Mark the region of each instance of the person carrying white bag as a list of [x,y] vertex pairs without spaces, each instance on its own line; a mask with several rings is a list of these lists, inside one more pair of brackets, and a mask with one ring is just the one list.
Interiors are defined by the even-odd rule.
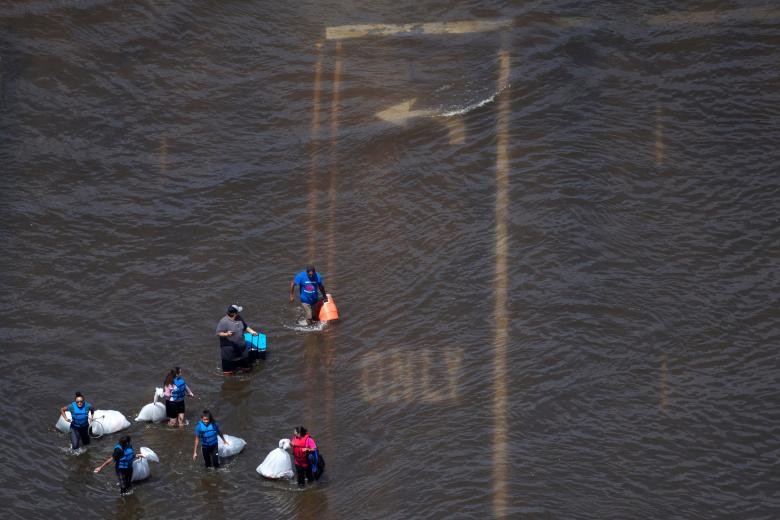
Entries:
[[202,444],[202,453],[205,463],[206,468],[214,467],[215,469],[219,467],[218,442],[219,437],[226,445],[230,444],[220,430],[218,425],[209,410],[203,410],[202,416],[195,428],[195,434],[193,454],[193,460],[197,459],[197,455],[199,440]]
[[142,408],[135,419],[138,422],[144,421],[153,422],[160,422],[166,419],[166,408],[164,404],[158,401],[158,399],[163,397],[164,393],[162,388],[156,388],[153,400],[153,402],[146,405]]
[[148,462],[159,462],[159,459],[155,452],[147,447],[141,447],[139,450],[142,457],[136,458],[133,462],[132,482],[142,481],[148,478],[151,474],[151,470]]
[[74,452],[78,450],[83,446],[85,447],[90,443],[89,430],[89,426],[94,416],[94,408],[91,403],[87,402],[80,392],[76,392],[74,401],[68,405],[61,408],[61,417],[65,422],[70,423],[69,431],[71,442],[71,448]]
[[115,433],[119,431],[131,427],[130,423],[122,413],[116,410],[96,410],[94,414],[94,418],[90,426],[90,434],[94,437],[98,437]]
[[288,452],[291,446],[290,439],[280,439],[278,447],[271,451],[255,470],[264,477],[271,479],[292,479],[294,475],[292,460],[291,456]]
[[132,494],[133,464],[135,459],[145,457],[140,453],[136,454],[132,446],[130,436],[125,435],[120,438],[114,449],[113,454],[109,457],[99,466],[95,468],[94,473],[98,473],[107,465],[114,460],[121,495],[127,495]]

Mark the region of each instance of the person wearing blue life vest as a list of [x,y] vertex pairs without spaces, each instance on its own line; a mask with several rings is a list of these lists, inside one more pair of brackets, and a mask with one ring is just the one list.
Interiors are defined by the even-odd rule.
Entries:
[[313,264],[306,265],[305,270],[295,275],[290,284],[290,303],[294,303],[294,288],[298,284],[301,304],[307,324],[311,325],[314,321],[318,321],[320,305],[318,290],[322,293],[322,302],[327,302],[327,297],[326,290],[323,284],[324,280]]
[[[90,418],[94,415],[94,408],[83,396],[80,392],[75,392],[75,400],[68,405],[61,408],[61,415],[66,421],[70,423],[70,429],[71,449],[74,451],[78,450],[83,446],[90,444],[89,429]],[[72,419],[67,419],[66,412],[70,412]]]
[[131,436],[123,436],[115,446],[112,455],[105,460],[101,465],[94,469],[94,473],[98,473],[108,464],[112,461],[114,461],[120,488],[120,494],[125,495],[132,494],[132,489],[133,461],[137,458],[143,458],[143,455],[135,453],[131,443]]
[[169,422],[170,425],[177,425],[182,428],[185,424],[185,399],[186,395],[193,397],[195,396],[186,383],[182,376],[182,368],[176,367],[169,374],[173,376],[170,383],[167,387],[170,391],[170,397],[166,402],[166,412],[169,417],[176,416],[175,422],[172,418]]
[[205,463],[206,468],[214,467],[215,469],[219,467],[218,444],[218,437],[222,439],[225,444],[229,446],[229,442],[225,438],[209,410],[203,410],[201,419],[195,429],[195,435],[193,455],[193,461],[197,458],[198,445],[200,441],[202,445],[202,453]]

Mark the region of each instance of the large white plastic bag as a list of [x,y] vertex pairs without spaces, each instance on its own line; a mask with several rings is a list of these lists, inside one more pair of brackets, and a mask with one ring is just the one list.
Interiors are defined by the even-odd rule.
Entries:
[[260,465],[255,469],[258,473],[267,478],[274,479],[289,479],[293,478],[294,474],[292,459],[291,455],[285,450],[290,447],[290,443],[289,439],[281,439],[279,442],[279,447],[271,451]]
[[[71,423],[67,421],[60,415],[57,422],[55,426],[59,430],[64,433],[69,433]],[[65,414],[68,420],[72,419],[70,411],[66,411]],[[92,416],[88,416],[88,420],[91,425],[92,420]]]
[[154,462],[160,462],[160,460],[156,453],[145,446],[141,446],[140,452],[143,457],[142,459],[133,459],[133,482],[146,479],[153,473],[149,465],[149,461]]
[[140,450],[140,454],[144,456],[147,460],[154,462],[158,462],[159,464],[159,458],[154,451],[147,447],[141,447]]
[[230,457],[235,455],[242,451],[246,445],[246,442],[240,438],[228,435],[224,435],[225,439],[229,442],[229,445],[225,445],[220,436],[218,439],[218,453],[219,457]]
[[149,403],[142,408],[135,419],[138,422],[144,421],[149,422],[159,422],[167,419],[167,415],[165,405],[159,402]]
[[[70,429],[70,425],[71,423],[67,421],[63,418],[61,413],[56,424],[56,428],[64,433],[68,433]],[[68,410],[65,413],[67,419],[71,420],[71,414]]]
[[145,479],[150,476],[150,469],[149,462],[144,458],[136,458],[133,462],[133,466],[132,481],[140,481]]
[[164,393],[163,388],[157,386],[153,398],[153,402],[146,405],[142,408],[135,420],[138,422],[144,421],[159,422],[167,419],[167,415],[164,403],[158,402],[160,399],[164,398]]
[[130,426],[130,423],[121,412],[113,410],[96,410],[93,417],[93,421],[90,427],[90,433],[96,437],[117,432]]

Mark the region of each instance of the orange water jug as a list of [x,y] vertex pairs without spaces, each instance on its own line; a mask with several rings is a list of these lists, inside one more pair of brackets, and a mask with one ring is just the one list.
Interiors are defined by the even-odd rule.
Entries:
[[327,294],[327,302],[323,302],[319,311],[319,320],[325,322],[330,321],[334,321],[339,319],[338,311],[336,303],[331,294]]

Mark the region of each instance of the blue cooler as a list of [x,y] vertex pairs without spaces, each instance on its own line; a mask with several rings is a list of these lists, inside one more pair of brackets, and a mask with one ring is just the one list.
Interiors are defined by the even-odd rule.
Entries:
[[244,336],[246,347],[249,351],[249,357],[251,361],[259,359],[265,359],[266,353],[266,335],[262,333],[258,333],[257,337],[245,331]]

